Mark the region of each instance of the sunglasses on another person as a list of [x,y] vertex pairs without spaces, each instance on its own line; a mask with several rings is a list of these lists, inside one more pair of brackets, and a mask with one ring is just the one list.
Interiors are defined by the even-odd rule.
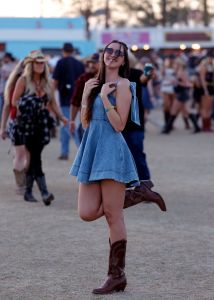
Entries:
[[109,47],[108,46],[105,50],[106,53],[110,55],[113,55],[113,53],[115,57],[123,57],[124,56],[124,52],[119,49],[114,50],[113,48]]

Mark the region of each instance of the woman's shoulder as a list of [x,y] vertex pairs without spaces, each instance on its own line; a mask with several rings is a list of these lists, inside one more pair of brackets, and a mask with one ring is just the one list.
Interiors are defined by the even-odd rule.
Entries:
[[22,75],[17,79],[16,84],[23,85],[27,84],[26,83],[26,78]]
[[129,88],[131,83],[130,83],[129,79],[125,78],[120,78],[118,81],[117,86],[125,87]]

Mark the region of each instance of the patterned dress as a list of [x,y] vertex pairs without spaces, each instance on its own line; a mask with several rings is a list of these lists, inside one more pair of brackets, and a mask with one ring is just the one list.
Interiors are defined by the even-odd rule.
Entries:
[[48,99],[47,95],[40,97],[34,94],[30,95],[26,94],[21,97],[19,101],[17,115],[15,119],[10,122],[9,126],[9,130],[10,136],[12,143],[16,144],[16,140],[22,140],[23,144],[27,144],[30,139],[31,141],[33,137],[36,136],[40,138],[42,144],[45,145],[50,142],[50,130],[55,124],[55,120],[51,117],[49,112],[47,108]]

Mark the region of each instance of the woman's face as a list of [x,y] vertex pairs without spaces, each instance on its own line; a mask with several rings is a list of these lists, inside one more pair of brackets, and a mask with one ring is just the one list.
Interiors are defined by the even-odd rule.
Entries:
[[40,74],[42,74],[44,72],[45,68],[45,63],[43,62],[33,62],[33,72]]
[[111,43],[104,51],[104,62],[106,66],[115,68],[117,67],[119,68],[124,62],[124,47],[118,43]]

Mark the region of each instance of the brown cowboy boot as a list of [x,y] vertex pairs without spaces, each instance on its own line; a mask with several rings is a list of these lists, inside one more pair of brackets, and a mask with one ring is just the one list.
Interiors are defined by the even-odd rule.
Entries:
[[126,245],[127,241],[125,240],[115,241],[110,247],[109,264],[108,276],[106,280],[102,286],[93,290],[92,293],[97,294],[108,294],[114,292],[124,291],[125,288],[127,284],[125,273],[124,271],[125,267],[125,263]]
[[125,193],[125,197],[124,206],[123,208],[127,208],[135,205],[142,202],[151,203],[151,202],[157,204],[162,211],[166,211],[166,206],[164,201],[160,194],[151,190],[150,186],[143,181],[141,181],[141,184],[133,189],[127,189]]

